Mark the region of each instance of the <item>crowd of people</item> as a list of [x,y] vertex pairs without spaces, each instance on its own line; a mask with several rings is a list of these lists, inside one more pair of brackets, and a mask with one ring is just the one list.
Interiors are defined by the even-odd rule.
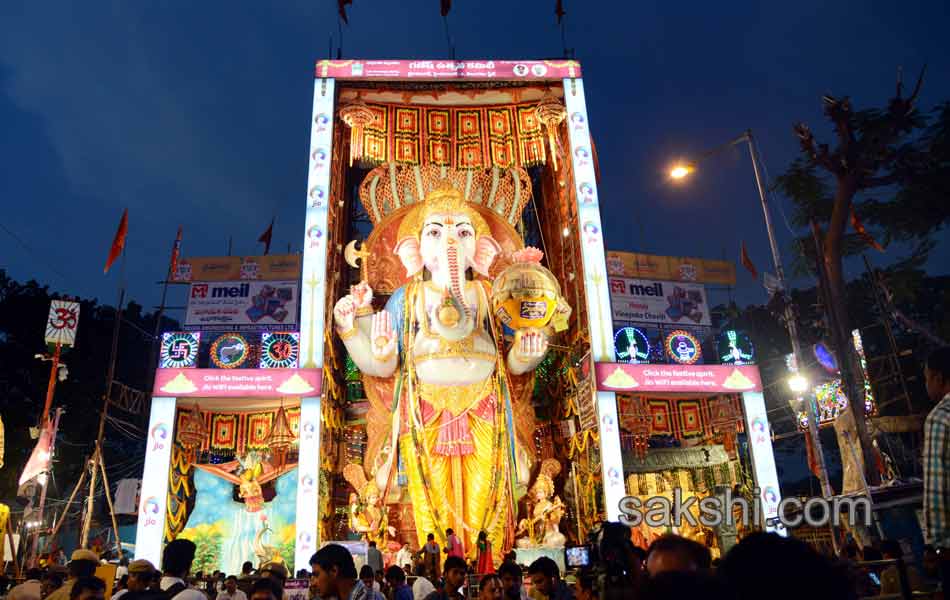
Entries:
[[[678,599],[729,600],[776,599],[839,600],[911,592],[941,598],[941,557],[932,549],[926,550],[921,565],[904,564],[901,544],[887,539],[877,547],[844,546],[841,558],[824,557],[804,542],[770,533],[754,533],[743,539],[720,560],[712,561],[709,549],[695,541],[672,534],[662,536],[645,549],[634,546],[624,525],[606,523],[590,546],[590,565],[564,574],[554,560],[543,555],[526,567],[518,564],[513,551],[495,569],[489,560],[466,561],[457,536],[440,548],[431,537],[418,553],[407,551],[396,556],[410,562],[385,566],[383,554],[370,543],[365,563],[359,569],[348,547],[330,543],[310,557],[310,570],[299,570],[296,579],[309,580],[308,600],[526,600],[610,600],[617,597],[639,600],[674,600]],[[191,573],[196,547],[190,540],[178,539],[165,546],[160,570],[144,559],[121,563],[110,600],[290,600],[285,588],[290,575],[282,563],[268,563],[255,570],[248,561],[239,575]],[[107,583],[94,575],[101,562],[91,550],[76,550],[65,570],[56,564],[46,570],[28,569],[24,581],[7,592],[5,600],[106,600]]]

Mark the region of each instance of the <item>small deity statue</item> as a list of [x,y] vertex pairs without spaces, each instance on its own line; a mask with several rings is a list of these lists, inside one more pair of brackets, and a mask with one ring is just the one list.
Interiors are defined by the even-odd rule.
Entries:
[[258,478],[263,470],[263,465],[259,462],[254,462],[252,466],[247,467],[240,475],[241,482],[239,486],[239,495],[244,501],[247,512],[259,512],[262,508],[264,504],[263,492],[260,484]]
[[368,481],[361,465],[355,464],[347,464],[343,470],[344,478],[356,489],[359,495],[351,494],[349,509],[349,525],[352,531],[369,541],[375,541],[379,545],[383,547],[387,534],[395,536],[395,528],[387,526],[388,518],[385,510],[380,507],[380,491],[374,481]]
[[515,541],[519,548],[535,547],[564,547],[567,538],[559,531],[559,523],[564,514],[565,507],[560,497],[554,494],[554,479],[561,470],[559,462],[555,459],[545,459],[542,464],[536,480],[530,491],[531,502],[530,516],[520,521],[515,535],[525,535]]

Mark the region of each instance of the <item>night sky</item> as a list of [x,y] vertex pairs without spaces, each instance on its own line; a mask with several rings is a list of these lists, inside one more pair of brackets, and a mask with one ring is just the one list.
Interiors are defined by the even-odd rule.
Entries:
[[[236,255],[261,252],[256,240],[276,213],[274,252],[301,246],[314,61],[327,56],[331,33],[337,43],[336,1],[124,3],[47,3],[4,1],[0,7],[0,266],[19,280],[35,278],[58,291],[114,302],[120,270],[103,277],[102,266],[123,207],[131,211],[126,268],[130,297],[150,307],[156,303],[177,226],[184,225],[184,256],[224,254],[231,235]],[[672,160],[714,147],[750,127],[758,137],[770,175],[780,174],[798,151],[791,124],[802,119],[827,138],[820,102],[821,94],[851,95],[857,107],[881,106],[893,91],[897,67],[903,66],[910,81],[924,62],[930,64],[921,104],[927,108],[950,97],[950,19],[944,2],[581,2],[565,0],[567,41],[583,64],[591,124],[600,159],[607,242],[611,249],[735,259],[742,238],[762,271],[771,261],[748,156],[738,149],[709,160],[689,185],[672,189],[663,175]],[[448,20],[459,59],[557,57],[563,52],[552,0],[456,1]],[[354,0],[343,42],[344,58],[444,58],[449,54],[436,0]],[[764,302],[765,294],[742,270],[736,292],[742,302]],[[929,267],[933,273],[946,273],[950,247],[944,234]],[[779,233],[788,262],[790,233],[776,211]]]

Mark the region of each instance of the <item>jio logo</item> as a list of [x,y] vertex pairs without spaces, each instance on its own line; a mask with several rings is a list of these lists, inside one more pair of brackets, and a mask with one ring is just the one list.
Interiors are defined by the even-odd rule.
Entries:
[[579,129],[583,127],[586,120],[584,116],[581,112],[573,112],[570,116],[570,122],[574,125],[574,129]]
[[167,425],[163,423],[159,423],[153,427],[150,433],[150,436],[153,442],[152,450],[161,450],[165,448],[165,443],[169,434]]
[[310,191],[311,203],[311,207],[323,207],[326,195],[325,189],[321,186],[316,186]]
[[589,150],[585,146],[580,146],[576,148],[574,154],[579,159],[585,159],[589,158],[590,154]]
[[313,155],[313,159],[315,162],[315,169],[323,169],[326,165],[327,159],[329,155],[328,151],[324,148],[319,148],[314,151]]
[[144,520],[144,526],[158,525],[158,515],[160,511],[158,500],[153,496],[152,496],[145,499],[142,503],[142,512]]
[[319,247],[320,241],[322,237],[323,233],[318,226],[314,225],[308,231],[308,237],[310,241],[310,247]]
[[328,125],[330,121],[328,115],[324,113],[321,113],[316,116],[314,120],[317,127],[317,132],[321,132],[326,131]]
[[315,424],[311,421],[307,421],[303,424],[302,429],[305,435],[304,439],[308,440],[313,439],[316,429]]
[[301,478],[301,485],[303,488],[304,493],[312,493],[314,486],[314,478],[308,474],[304,474]]
[[303,531],[298,534],[297,539],[300,545],[302,550],[307,550],[311,548],[312,537],[309,532]]
[[589,183],[585,182],[580,184],[579,189],[579,193],[583,203],[590,203],[594,201],[594,191],[593,186]]
[[767,486],[763,492],[763,498],[767,506],[771,507],[778,503],[778,494],[776,489],[771,486]]

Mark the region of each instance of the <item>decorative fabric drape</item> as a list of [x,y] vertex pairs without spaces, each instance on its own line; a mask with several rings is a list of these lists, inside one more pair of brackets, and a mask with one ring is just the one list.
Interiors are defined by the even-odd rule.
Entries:
[[[705,437],[724,432],[715,430],[711,405],[718,397],[690,398],[652,398],[648,397],[644,399],[648,410],[652,417],[652,436],[669,436],[681,440]],[[632,407],[634,396],[619,393],[617,399],[618,403],[620,427],[628,431],[633,431],[633,424],[629,422],[635,412]],[[740,395],[726,396],[731,399],[734,407],[735,421],[735,433],[744,431],[742,406]]]
[[363,160],[376,164],[392,162],[407,165],[420,165],[429,164],[459,169],[506,168],[543,164],[546,160],[543,126],[537,114],[537,103],[530,103],[475,107],[412,106],[396,104],[366,103],[373,116],[372,120],[363,127],[362,152]]
[[[241,455],[250,450],[264,450],[268,447],[266,441],[277,410],[260,412],[202,412],[209,435],[198,448],[198,452],[209,452],[220,457],[231,457]],[[300,407],[284,408],[289,425],[295,436],[299,435]],[[186,413],[186,409],[179,409],[176,418],[176,440]]]

